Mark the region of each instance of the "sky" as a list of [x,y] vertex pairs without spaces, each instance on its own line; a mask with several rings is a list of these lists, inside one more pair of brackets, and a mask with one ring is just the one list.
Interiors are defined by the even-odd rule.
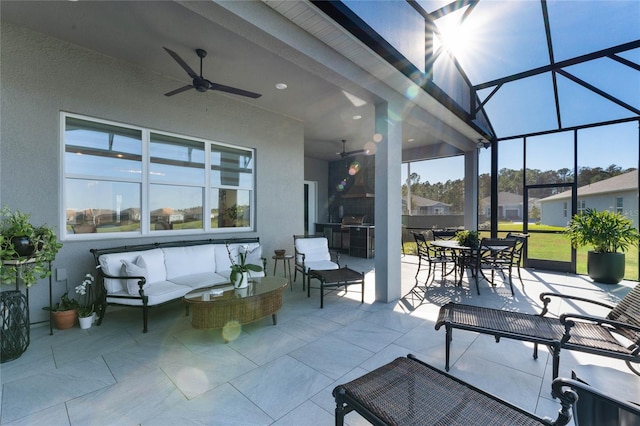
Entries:
[[[540,1],[502,1],[482,0],[461,26],[459,22],[462,10],[437,22],[444,40],[448,39],[458,61],[473,84],[478,84],[548,64],[549,58]],[[551,1],[547,2],[555,60],[559,61],[640,39],[640,0],[597,1],[593,0],[571,1]],[[551,72],[534,77],[506,84],[500,88],[486,104],[486,110],[498,138],[558,128]],[[604,128],[579,131],[579,166],[604,167],[615,164],[624,168],[637,167],[638,123],[627,123]],[[563,127],[567,127],[636,116],[632,112],[575,83],[562,75],[556,75]],[[602,59],[566,68],[571,74],[635,107],[640,109],[640,72],[609,58]],[[528,139],[527,167],[546,170],[573,166],[572,152],[573,134],[569,132]],[[463,157],[412,164],[411,171],[419,174],[422,182],[463,178]],[[503,141],[499,168],[522,168],[522,145],[519,141]],[[618,55],[626,59],[640,64],[640,48]],[[480,172],[488,171],[488,150],[481,150]],[[443,2],[419,1],[429,12],[441,6]],[[484,100],[493,87],[478,94]],[[404,165],[402,180],[406,178]]]

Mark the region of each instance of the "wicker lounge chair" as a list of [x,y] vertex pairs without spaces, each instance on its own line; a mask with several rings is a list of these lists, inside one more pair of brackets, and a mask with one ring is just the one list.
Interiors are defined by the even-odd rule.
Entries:
[[336,387],[332,392],[336,402],[335,421],[336,426],[343,425],[345,415],[354,410],[374,425],[406,425],[410,426],[433,425],[462,425],[466,426],[509,425],[566,425],[571,419],[571,409],[578,398],[573,389],[609,402],[635,419],[640,419],[640,409],[628,403],[620,401],[596,391],[585,384],[572,380],[560,378],[553,381],[552,393],[558,397],[561,407],[556,419],[542,418],[528,412],[416,359],[412,354],[407,357],[401,357],[348,383]]
[[[574,350],[624,360],[633,372],[640,375],[637,363],[640,363],[640,285],[636,285],[615,307],[601,302],[578,297],[552,293],[541,293],[540,298],[544,304],[542,312],[538,315],[453,303],[449,303],[441,307],[438,319],[435,325],[436,331],[443,325],[446,331],[446,352],[445,369],[449,371],[452,330],[456,328],[480,333],[493,335],[498,343],[501,337],[535,343],[533,357],[537,360],[538,344],[543,344],[548,347],[553,358],[553,378],[558,377],[560,349]],[[591,303],[612,309],[605,318],[566,313],[557,318],[545,316],[552,297]],[[629,344],[625,346],[616,336],[628,340]]]

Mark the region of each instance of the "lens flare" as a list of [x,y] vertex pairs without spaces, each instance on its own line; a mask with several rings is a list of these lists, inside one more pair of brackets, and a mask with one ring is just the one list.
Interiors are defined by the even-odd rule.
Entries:
[[356,161],[355,161],[351,163],[348,172],[350,176],[352,176],[356,175],[359,171],[361,167],[360,163]]
[[239,322],[234,320],[235,321],[230,321],[226,323],[222,330],[222,336],[225,342],[235,341],[239,336],[242,330],[242,326]]

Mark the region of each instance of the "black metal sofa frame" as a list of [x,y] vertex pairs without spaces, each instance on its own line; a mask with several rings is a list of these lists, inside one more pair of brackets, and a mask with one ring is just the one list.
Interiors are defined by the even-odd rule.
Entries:
[[415,356],[410,354],[406,357],[401,357],[350,382],[336,387],[332,392],[336,402],[335,415],[335,426],[343,426],[345,414],[355,410],[373,425],[405,425],[409,426],[454,425],[466,426],[509,425],[548,425],[559,426],[566,425],[572,418],[571,410],[578,399],[577,391],[584,395],[589,395],[596,399],[608,402],[613,409],[617,409],[629,416],[640,419],[640,407],[612,398],[585,384],[574,380],[559,378],[552,382],[552,394],[558,398],[561,406],[555,420],[539,417],[418,360]]
[[[97,278],[98,285],[99,317],[96,325],[100,326],[104,318],[107,306],[107,294],[104,284],[104,278],[127,279],[127,277],[108,275],[100,268],[99,257],[105,254],[149,250],[158,248],[181,247],[210,244],[230,244],[259,243],[259,237],[250,237],[248,238],[208,239],[204,240],[190,240],[159,242],[135,245],[127,245],[113,248],[89,249],[94,258],[95,264],[98,271]],[[148,314],[150,305],[148,305],[148,296],[145,295],[142,287],[145,283],[145,278],[140,276],[140,295],[108,295],[113,299],[134,299],[143,301],[141,306],[134,306],[127,304],[120,305],[134,308],[141,308],[143,315],[143,333],[148,332]],[[266,259],[262,258],[263,266],[266,272]],[[161,304],[164,305],[180,299],[173,299]],[[119,305],[115,302],[109,302],[113,305]]]
[[[553,359],[553,378],[558,377],[561,348],[624,360],[633,372],[640,375],[637,366],[640,361],[640,285],[636,285],[616,306],[580,297],[553,293],[541,293],[540,298],[544,305],[539,315],[454,303],[450,302],[441,307],[435,329],[444,326],[446,331],[445,369],[449,371],[452,330],[456,328],[494,336],[497,343],[501,337],[534,343],[533,358],[538,359],[538,344],[545,344],[549,349]],[[569,313],[564,313],[557,318],[546,316],[552,297],[593,304],[611,309],[605,318]],[[626,339],[630,342],[626,347],[617,336]]]

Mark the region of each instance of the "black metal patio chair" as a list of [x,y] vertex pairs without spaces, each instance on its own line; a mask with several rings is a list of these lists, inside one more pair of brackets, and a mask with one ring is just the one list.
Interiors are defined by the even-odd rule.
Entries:
[[[512,268],[514,264],[514,252],[516,245],[516,239],[498,238],[483,238],[480,243],[479,254],[479,264],[478,268],[482,275],[493,287],[496,272],[500,272],[506,281],[505,271],[507,271],[509,283],[512,295],[514,294],[512,279]],[[491,274],[490,280],[485,273],[488,270]]]
[[509,232],[505,238],[512,238],[516,240],[516,244],[513,255],[513,264],[517,269],[518,277],[520,281],[522,286],[524,286],[521,275],[521,268],[523,261],[523,255],[526,245],[528,241],[529,234],[521,233]]
[[423,265],[427,266],[427,277],[425,280],[425,290],[431,280],[432,282],[435,278],[435,273],[439,265],[441,272],[443,278],[453,272],[457,276],[455,258],[444,250],[440,250],[430,244],[429,241],[433,241],[434,237],[432,231],[429,230],[421,233],[412,232],[417,248],[417,253],[419,262],[417,271],[415,277],[417,283],[417,278]]
[[[540,293],[540,298],[544,305],[540,314],[531,314],[455,303],[451,302],[441,307],[435,329],[445,326],[446,336],[445,368],[448,372],[450,365],[450,347],[452,339],[452,330],[456,328],[494,336],[497,343],[501,337],[534,343],[533,357],[537,360],[538,344],[547,345],[553,358],[553,378],[558,377],[560,354],[561,349],[571,350],[624,360],[633,372],[640,375],[638,364],[640,360],[640,285],[636,285],[616,306],[580,297],[551,293]],[[557,317],[546,316],[552,297],[589,303],[611,309],[605,318],[580,314],[565,313]]]

